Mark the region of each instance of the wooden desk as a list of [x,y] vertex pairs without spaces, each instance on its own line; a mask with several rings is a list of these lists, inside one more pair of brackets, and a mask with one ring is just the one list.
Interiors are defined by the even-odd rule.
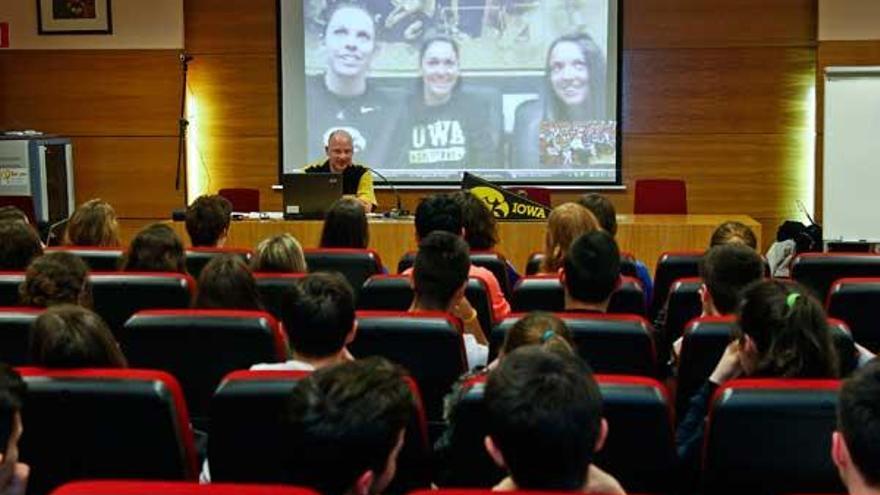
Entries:
[[[747,215],[618,215],[618,231],[617,238],[622,251],[630,252],[646,264],[652,273],[657,260],[663,251],[706,249],[713,230],[721,223],[730,220],[740,221],[753,229],[761,246],[761,225]],[[231,223],[227,246],[253,248],[264,238],[284,232],[292,233],[305,247],[317,247],[320,240],[322,222],[315,220],[296,221],[246,220]],[[395,272],[397,262],[404,253],[416,249],[412,219],[370,219],[370,247],[376,250],[391,273]],[[544,250],[545,222],[499,222],[500,243],[496,249],[505,255],[519,271],[523,272],[529,255],[534,252]],[[182,239],[189,242],[182,222],[174,222],[173,226]]]

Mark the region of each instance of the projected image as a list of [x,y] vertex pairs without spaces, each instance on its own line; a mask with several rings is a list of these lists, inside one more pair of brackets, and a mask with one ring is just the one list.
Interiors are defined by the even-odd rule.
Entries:
[[[393,180],[403,182],[458,182],[463,171],[470,171],[490,180],[513,182],[614,182],[618,181],[616,104],[617,34],[609,0],[371,0],[362,1],[304,0],[302,4],[305,75],[305,110],[309,160],[321,160],[327,136],[335,129],[346,129],[353,137],[356,161],[379,170]],[[282,57],[294,49],[282,44]]]

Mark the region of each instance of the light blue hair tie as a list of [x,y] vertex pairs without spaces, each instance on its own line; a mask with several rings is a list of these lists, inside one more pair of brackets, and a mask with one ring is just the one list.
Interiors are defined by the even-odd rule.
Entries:
[[556,335],[555,331],[551,330],[546,330],[542,335],[541,339],[541,343],[544,343],[552,338]]

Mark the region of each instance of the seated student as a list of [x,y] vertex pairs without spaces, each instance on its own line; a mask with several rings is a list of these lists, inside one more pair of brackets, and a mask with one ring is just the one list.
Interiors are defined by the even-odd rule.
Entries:
[[[418,206],[415,215],[416,240],[419,241],[434,231],[443,231],[458,236],[464,236],[462,213],[461,208],[450,195],[436,194],[423,199]],[[496,321],[500,320],[510,314],[510,305],[506,299],[496,278],[490,270],[469,263],[468,277],[475,277],[481,280],[486,286],[488,293],[489,299],[493,307],[493,313]],[[403,272],[406,276],[412,272],[412,267]]]
[[48,368],[127,368],[127,362],[116,340],[100,316],[89,310],[79,306],[65,304],[49,308],[35,320],[29,339],[29,353],[32,365]]
[[548,217],[547,229],[545,236],[544,258],[541,265],[541,273],[554,274],[562,267],[564,258],[572,242],[583,234],[599,229],[599,224],[595,216],[587,209],[576,203],[565,203],[553,209]]
[[602,448],[608,432],[607,422],[602,418],[602,398],[597,384],[588,367],[578,357],[550,351],[534,346],[528,346],[516,350],[502,360],[499,366],[489,374],[485,390],[488,432],[485,442],[486,450],[498,465],[507,469],[511,475],[496,486],[495,490],[577,491],[588,493],[623,494],[624,490],[612,476],[592,464],[594,454]]
[[716,246],[724,244],[741,244],[749,247],[754,250],[757,250],[757,240],[755,235],[751,228],[740,222],[736,221],[726,221],[718,226],[713,233],[710,239],[710,248]]
[[320,369],[299,383],[292,391],[285,418],[290,456],[288,483],[313,489],[324,495],[368,495],[382,493],[395,476],[397,458],[403,444],[405,428],[414,409],[414,400],[400,368],[381,358],[371,357],[365,359]]
[[[602,195],[597,193],[589,193],[581,196],[577,202],[589,210],[594,215],[601,227],[613,237],[616,238],[617,230],[616,210],[612,202]],[[636,275],[642,286],[645,296],[646,301],[650,301],[652,296],[653,284],[650,274],[645,264],[638,260],[635,260]]]
[[302,247],[295,237],[287,232],[263,240],[258,244],[251,262],[251,268],[252,272],[275,273],[304,273],[308,271]]
[[336,272],[328,273],[319,272],[306,277],[283,296],[283,321],[293,355],[292,359],[282,363],[264,363],[253,365],[251,370],[312,370],[353,360],[346,348],[354,339],[356,332],[355,309],[353,291],[345,278]]
[[204,309],[221,309],[260,310],[264,309],[257,290],[255,278],[245,263],[239,256],[232,254],[223,254],[213,258],[202,271],[197,282],[197,293],[193,304],[193,308]]
[[441,311],[449,313],[462,321],[464,333],[463,337],[468,365],[469,369],[487,364],[488,350],[488,341],[480,324],[477,313],[465,296],[470,261],[466,243],[459,237],[444,231],[437,231],[429,234],[421,240],[412,273],[414,296],[410,311]]
[[852,377],[844,381],[840,393],[838,405],[838,429],[832,435],[831,457],[849,494],[867,495],[880,494],[880,361],[875,360],[853,373]]
[[369,244],[369,229],[364,206],[362,202],[352,197],[344,197],[335,201],[331,206],[324,220],[320,243],[320,248],[345,248],[366,249]]
[[[486,203],[467,190],[462,190],[452,194],[453,199],[458,203],[462,210],[462,217],[464,232],[464,239],[468,244],[471,251],[480,250],[484,251],[493,250],[499,241],[499,237],[496,220]],[[520,275],[509,261],[506,260],[508,279],[511,286],[515,285]]]
[[30,224],[30,221],[27,215],[20,209],[14,206],[8,205],[4,206],[0,206],[0,221],[11,220],[15,220],[20,221],[26,224]]
[[65,244],[76,246],[112,247],[117,247],[121,245],[116,214],[112,206],[104,200],[98,199],[92,199],[80,205],[75,211],[68,222],[65,234]]
[[27,268],[24,281],[19,287],[19,296],[22,306],[48,307],[60,304],[76,304],[89,308],[92,304],[91,286],[88,281],[88,269],[86,265],[78,256],[65,252],[52,252],[34,259]]
[[839,374],[837,354],[824,310],[819,302],[810,296],[806,290],[798,285],[771,280],[761,280],[750,285],[742,292],[737,319],[737,331],[706,383],[691,399],[687,411],[676,432],[676,446],[679,457],[685,467],[693,469],[696,465],[702,442],[704,423],[710,399],[717,388],[729,380],[741,376],[795,378],[837,378]]
[[199,197],[189,205],[186,211],[185,226],[193,247],[223,247],[227,237],[231,218],[232,206],[228,200],[218,195],[204,195]]
[[11,367],[4,363],[0,363],[0,430],[8,434],[0,437],[2,444],[2,455],[0,455],[0,494],[7,495],[25,495],[30,468],[27,464],[19,462],[19,454],[18,443],[23,431],[21,412],[25,397],[27,388],[26,384],[18,373]]
[[168,272],[187,273],[184,247],[182,241],[172,228],[165,224],[155,223],[140,230],[132,240],[122,266],[122,271],[161,272]]
[[606,312],[612,294],[618,285],[620,277],[620,254],[615,241],[607,232],[596,230],[579,236],[571,245],[564,259],[564,265],[559,275],[565,294],[565,312],[581,312],[602,313]]
[[11,271],[24,271],[33,259],[43,254],[43,246],[37,234],[29,224],[18,219],[0,220],[0,270]]

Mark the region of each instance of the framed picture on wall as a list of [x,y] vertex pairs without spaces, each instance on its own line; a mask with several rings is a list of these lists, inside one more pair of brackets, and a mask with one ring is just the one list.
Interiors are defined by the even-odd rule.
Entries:
[[112,34],[111,0],[37,0],[38,31],[40,35],[71,34]]

